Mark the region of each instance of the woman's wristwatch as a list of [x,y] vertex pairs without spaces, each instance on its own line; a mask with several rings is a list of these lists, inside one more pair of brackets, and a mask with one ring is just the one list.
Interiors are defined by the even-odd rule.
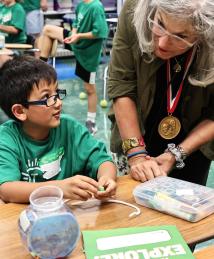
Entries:
[[140,146],[145,147],[145,143],[143,137],[140,138],[134,137],[126,139],[125,138],[122,142],[122,149],[124,154],[127,154],[128,151],[133,148],[138,147]]
[[184,160],[186,159],[187,155],[187,154],[181,146],[177,145],[177,146],[173,143],[171,143],[167,145],[167,150],[166,148],[165,152],[169,152],[174,155],[176,162],[176,168],[181,169],[185,166]]

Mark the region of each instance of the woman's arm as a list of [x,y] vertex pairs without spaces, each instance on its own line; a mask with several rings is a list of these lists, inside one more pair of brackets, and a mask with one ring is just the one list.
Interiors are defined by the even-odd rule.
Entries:
[[136,105],[134,101],[138,97],[136,96],[137,88],[137,77],[135,68],[135,64],[132,47],[135,42],[133,39],[135,36],[132,26],[132,12],[130,11],[133,7],[130,1],[126,1],[120,14],[119,20],[118,21],[117,30],[115,34],[111,56],[111,60],[108,71],[108,93],[109,97],[113,100],[113,108],[115,115],[121,138],[124,139],[135,137],[140,138],[141,134],[139,124]]
[[[115,100],[113,106],[118,127],[122,139],[128,139],[134,137],[141,138],[141,133],[138,120],[136,106],[134,102],[130,98],[126,97],[122,97]],[[139,155],[129,159],[128,162],[130,166],[130,173],[132,177],[136,180],[144,182],[145,181],[151,179],[160,175],[166,175],[159,167],[157,163],[154,159],[150,159],[150,157],[143,155]],[[139,146],[131,149],[126,153],[128,154],[142,150],[146,148],[143,146]]]
[[[214,121],[212,120],[206,119],[199,123],[179,145],[180,146],[181,146],[187,155],[189,155],[200,148],[203,145],[209,142],[214,140]],[[162,154],[156,158],[156,160],[161,168],[165,173],[169,173],[173,167],[175,163],[175,157],[169,152]]]
[[188,155],[197,150],[203,145],[212,140],[214,140],[214,121],[212,120],[207,119],[205,120],[204,120],[200,123],[193,129],[185,140],[180,143],[180,145],[185,151]]
[[[138,48],[134,46],[136,42],[136,36],[132,21],[133,19],[133,1],[126,1],[121,12],[119,19],[116,33],[114,39],[110,65],[109,67],[108,88],[108,92],[109,98],[113,100],[113,108],[117,124],[122,141],[123,140],[131,138],[136,138],[140,139],[142,135],[140,128],[135,100],[137,99],[137,73],[135,59],[134,55],[140,55]],[[130,171],[132,177],[137,180],[144,181],[155,177],[162,174],[155,160],[146,158],[143,154],[129,159]],[[146,148],[142,146],[129,149],[128,154],[134,152],[144,149]]]
[[117,123],[120,133],[121,138],[123,139],[127,139],[132,137],[136,137],[140,139],[141,135],[137,114],[137,111],[135,103],[133,102],[131,98],[127,97],[121,97],[114,100],[113,107]]

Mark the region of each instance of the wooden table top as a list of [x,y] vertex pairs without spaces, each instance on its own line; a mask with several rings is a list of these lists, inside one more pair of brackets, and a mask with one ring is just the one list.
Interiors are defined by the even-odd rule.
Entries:
[[200,251],[194,253],[194,254],[196,258],[197,259],[213,259],[214,257],[214,245],[201,249]]
[[[189,245],[210,239],[214,237],[214,214],[198,222],[193,223],[141,206],[137,205],[132,194],[133,188],[139,184],[139,182],[133,180],[128,176],[123,176],[118,178],[118,187],[116,197],[116,199],[125,201],[138,206],[141,210],[141,214],[134,218],[128,218],[129,214],[133,212],[133,208],[120,204],[112,203],[102,203],[96,200],[76,203],[69,201],[67,203],[76,216],[82,230],[98,230],[115,228],[145,226],[176,225],[185,240]],[[17,223],[20,212],[27,206],[22,204],[11,204],[6,204],[0,205],[0,228],[1,232],[0,239],[0,258],[15,259],[30,259],[31,257],[21,243],[18,231]],[[81,239],[76,248],[68,258],[85,259],[82,249],[82,243]],[[201,259],[203,257],[197,257]]]

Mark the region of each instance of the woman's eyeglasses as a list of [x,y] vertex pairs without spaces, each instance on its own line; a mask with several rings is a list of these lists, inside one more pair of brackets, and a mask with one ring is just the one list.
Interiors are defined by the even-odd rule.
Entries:
[[155,9],[152,9],[147,19],[148,21],[150,30],[156,35],[160,37],[164,36],[166,35],[170,37],[171,41],[175,46],[176,47],[181,48],[179,49],[184,49],[188,47],[192,47],[195,43],[196,42],[191,43],[188,41],[180,37],[169,32],[162,26],[156,21],[152,19],[151,20],[151,15],[154,10]]
[[49,97],[44,100],[33,101],[29,101],[25,102],[25,104],[30,105],[46,105],[48,107],[55,105],[57,101],[57,99],[63,100],[66,96],[66,90],[64,89],[58,89],[56,94]]

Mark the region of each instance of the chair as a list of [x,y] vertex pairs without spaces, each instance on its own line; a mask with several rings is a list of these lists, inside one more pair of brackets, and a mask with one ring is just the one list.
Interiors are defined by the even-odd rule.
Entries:
[[26,44],[30,44],[30,45],[34,46],[35,42],[35,38],[33,36],[29,35],[27,35],[27,37]]
[[[108,22],[109,28],[109,33],[107,38],[104,42],[103,47],[103,56],[106,61],[107,59],[107,54],[109,42],[111,42],[111,46],[112,48],[112,43],[117,26],[118,18],[114,17],[115,18],[109,18],[105,20]],[[100,103],[100,106],[104,108],[105,108],[108,106],[107,95],[107,86],[106,88],[108,73],[108,65],[107,65],[104,70],[104,74],[103,81],[104,79],[103,90],[103,98]],[[111,50],[109,50],[109,55],[111,55]]]
[[29,54],[33,56],[35,56],[35,52],[39,52],[39,49],[34,47],[35,43],[35,38],[33,36],[29,35],[27,35],[27,37],[26,44],[30,45],[33,47],[26,49],[23,50],[24,54]]
[[50,56],[52,59],[52,65],[55,69],[56,63],[56,55],[58,43],[57,39],[54,39],[53,42],[51,51]]
[[107,108],[108,106],[108,102],[106,97],[107,97],[106,85],[107,81],[106,83],[108,71],[108,66],[106,66],[104,70],[104,74],[103,79],[104,83],[103,84],[103,99],[101,99],[100,104],[101,107],[103,108]]

